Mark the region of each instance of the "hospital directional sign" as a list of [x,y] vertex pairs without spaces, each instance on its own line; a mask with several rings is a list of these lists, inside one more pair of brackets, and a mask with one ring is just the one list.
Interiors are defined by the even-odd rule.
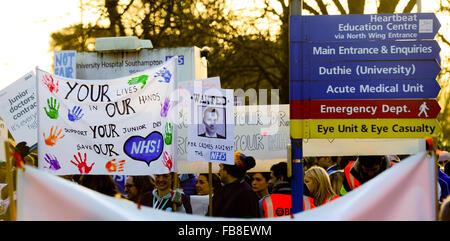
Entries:
[[436,60],[440,64],[440,55],[439,57],[440,48],[436,40],[395,41],[391,40],[392,41],[350,41],[328,42],[305,42],[303,45],[303,51],[304,61],[309,61],[322,62],[326,61],[357,60],[415,60]]
[[417,99],[412,100],[295,100],[291,101],[290,106],[291,109],[290,114],[291,118],[296,119],[351,119],[392,118],[400,119],[409,118],[436,118],[441,109],[438,103],[435,99]]
[[[439,64],[434,61],[359,61],[357,62],[312,62],[309,67],[307,62],[303,62],[303,80],[359,80],[363,79],[368,80],[387,80],[391,79],[404,80],[431,79],[435,79],[441,70]],[[299,79],[291,79],[295,81]]]
[[291,91],[292,89],[290,96],[291,100],[316,100],[325,99],[329,100],[348,99],[421,99],[436,98],[439,93],[441,88],[438,82],[434,79],[420,79],[418,80],[336,80],[332,81],[326,80],[317,80],[291,81],[290,85]]
[[[296,15],[291,16],[291,25],[294,26],[290,34],[291,41],[343,41],[347,40],[356,41],[379,40],[418,39],[433,39],[441,26],[434,13],[411,13],[409,14],[365,14],[333,15],[302,16]],[[300,31],[295,31],[297,27]]]
[[310,139],[365,138],[420,138],[437,136],[442,131],[436,119],[312,119],[290,119],[290,134],[293,139]]
[[439,53],[440,49],[434,38],[441,26],[434,13],[411,13],[407,14],[332,15],[310,16],[294,15],[290,17],[290,129],[292,139],[355,138],[421,138],[439,135],[440,128],[436,118],[440,110],[440,106],[435,99],[441,88],[435,79],[441,70]]

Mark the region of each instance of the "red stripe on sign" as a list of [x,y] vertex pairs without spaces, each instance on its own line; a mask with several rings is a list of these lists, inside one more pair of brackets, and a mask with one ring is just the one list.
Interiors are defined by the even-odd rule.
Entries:
[[360,119],[383,118],[436,118],[439,113],[441,108],[435,99],[411,99],[405,100],[390,99],[386,100],[291,100],[290,107],[290,119]]

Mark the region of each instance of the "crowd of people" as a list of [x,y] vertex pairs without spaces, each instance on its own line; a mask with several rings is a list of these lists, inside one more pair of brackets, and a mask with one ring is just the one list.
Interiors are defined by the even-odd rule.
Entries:
[[[288,176],[288,167],[287,162],[280,162],[273,165],[268,172],[249,172],[256,164],[255,158],[236,151],[234,165],[219,164],[219,173],[183,174],[179,175],[175,173],[159,174],[144,176],[127,176],[122,194],[112,176],[104,175],[75,175],[61,176],[64,178],[106,195],[126,200],[136,204],[138,208],[145,206],[166,211],[206,216],[241,218],[262,218],[279,217],[292,215],[291,207],[292,199],[291,177]],[[342,157],[308,157],[303,160],[304,171],[303,200],[303,210],[306,211],[331,202],[362,185],[384,171],[400,162],[405,156],[346,156]],[[449,166],[450,160],[448,152],[437,151],[439,180],[438,191],[440,206],[439,220],[450,221],[450,179]],[[30,152],[26,145],[20,143],[12,148],[18,160],[27,164],[37,166],[36,154]],[[6,184],[1,186],[0,215],[0,220],[7,220],[10,216],[8,209],[9,199]],[[0,162],[0,183],[6,183],[6,164]]]

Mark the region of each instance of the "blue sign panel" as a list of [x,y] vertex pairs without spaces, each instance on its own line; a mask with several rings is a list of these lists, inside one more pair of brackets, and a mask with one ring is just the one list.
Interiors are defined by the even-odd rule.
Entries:
[[[362,80],[322,81],[318,80],[310,81],[291,81],[291,100],[333,100],[356,99],[405,99],[428,98],[433,99],[437,97],[441,88],[436,80],[432,79],[426,80],[391,80],[387,81],[371,80]],[[303,93],[302,93],[298,90],[303,90]]]
[[[340,62],[314,62],[304,61],[302,66],[297,67],[302,68],[303,67],[302,79],[291,79],[294,80],[343,80],[387,80],[391,79],[406,80],[429,79],[435,79],[440,72],[440,68],[439,64],[433,61],[380,61]],[[294,69],[297,66],[293,66]]]
[[[410,39],[433,39],[441,26],[434,13],[410,13],[408,14],[366,14],[334,15],[303,16],[295,15],[291,16],[291,23],[293,26],[291,33],[291,41],[356,41],[379,40]],[[299,31],[295,31],[296,28],[302,29]]]
[[435,40],[422,40],[420,41],[356,41],[334,42],[307,42],[303,43],[303,55],[305,60],[318,61],[347,60],[432,60],[436,59],[440,64],[440,55],[439,57],[440,48],[438,44]]

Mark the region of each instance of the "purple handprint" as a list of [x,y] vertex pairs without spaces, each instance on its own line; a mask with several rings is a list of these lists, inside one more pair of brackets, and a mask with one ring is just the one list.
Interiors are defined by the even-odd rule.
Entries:
[[161,117],[167,117],[168,112],[170,107],[170,99],[167,97],[166,97],[163,105],[161,102],[161,111],[160,113]]
[[47,167],[44,166],[44,168],[48,168],[49,170],[53,170],[55,171],[61,169],[61,167],[56,157],[54,156],[52,156],[48,154],[46,154],[44,158],[44,160],[51,166]]

